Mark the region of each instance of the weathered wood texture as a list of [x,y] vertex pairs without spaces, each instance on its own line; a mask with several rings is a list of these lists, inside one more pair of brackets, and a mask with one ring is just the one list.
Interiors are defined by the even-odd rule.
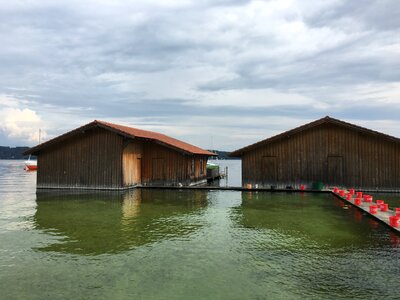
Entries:
[[93,128],[63,142],[44,149],[38,154],[37,188],[79,188],[102,189],[120,189],[138,185],[187,185],[206,180],[206,170],[207,156],[186,154],[151,141],[140,139],[127,139],[113,132],[99,128]]
[[207,156],[195,155],[186,155],[169,148],[163,146],[152,142],[145,142],[143,145],[142,174],[142,185],[172,185],[181,184],[186,185],[206,179],[206,170]]
[[37,188],[109,188],[113,189],[121,187],[122,178],[121,161],[121,157],[123,142],[123,138],[111,132],[100,129],[91,129],[61,143],[45,149],[38,154]]
[[288,185],[295,186],[302,184],[310,185],[315,182],[321,182],[327,185],[340,185],[357,188],[380,189],[400,189],[400,144],[385,139],[332,124],[323,124],[269,144],[263,145],[244,153],[242,157],[242,176],[244,186],[248,183],[257,184],[261,186],[274,186],[282,188]]

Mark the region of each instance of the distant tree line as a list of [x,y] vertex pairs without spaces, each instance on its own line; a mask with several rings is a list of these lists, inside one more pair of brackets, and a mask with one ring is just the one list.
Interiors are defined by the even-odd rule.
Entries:
[[209,151],[218,154],[217,159],[230,159],[230,160],[235,159],[239,159],[241,158],[231,157],[228,156],[230,152],[226,151],[212,150],[207,150]]
[[25,159],[28,157],[23,155],[22,153],[28,149],[30,148],[28,147],[12,147],[0,146],[0,159]]

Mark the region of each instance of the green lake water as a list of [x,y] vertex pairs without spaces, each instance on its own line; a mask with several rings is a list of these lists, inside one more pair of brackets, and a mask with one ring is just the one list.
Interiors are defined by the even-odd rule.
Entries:
[[111,192],[84,193],[36,192],[35,187],[36,174],[24,172],[20,161],[0,161],[0,299],[299,299],[343,299],[347,298],[370,299],[398,299],[400,276],[400,238],[380,224],[328,194],[275,193],[259,192],[164,190],[136,189],[121,193]]

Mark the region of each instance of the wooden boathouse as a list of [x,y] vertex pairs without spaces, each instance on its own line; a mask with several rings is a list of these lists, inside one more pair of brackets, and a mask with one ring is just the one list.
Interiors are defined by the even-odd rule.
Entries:
[[141,185],[142,186],[160,185],[165,186],[185,186],[198,184],[206,182],[206,165],[208,157],[215,154],[163,134],[96,120],[90,123],[27,150],[24,155],[32,154],[38,156],[37,188],[103,189],[122,189]]
[[352,187],[360,189],[386,190],[391,191],[400,189],[400,139],[327,116],[323,118],[256,143],[232,152],[229,156],[242,158],[242,179],[243,185],[248,185],[272,188],[297,188],[301,185],[305,185],[309,188],[334,185]]

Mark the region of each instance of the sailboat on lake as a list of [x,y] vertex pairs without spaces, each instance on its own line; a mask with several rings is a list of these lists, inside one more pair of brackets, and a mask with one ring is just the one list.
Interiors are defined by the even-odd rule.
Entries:
[[[37,170],[37,160],[31,159],[31,155],[29,155],[28,160],[26,160],[24,161],[25,165],[25,168],[23,168],[27,171],[33,171]],[[41,141],[41,129],[39,129],[39,145]]]
[[28,171],[32,171],[37,170],[37,160],[35,160],[31,159],[31,155],[30,154],[28,160],[27,160],[23,163],[25,163],[25,170]]

